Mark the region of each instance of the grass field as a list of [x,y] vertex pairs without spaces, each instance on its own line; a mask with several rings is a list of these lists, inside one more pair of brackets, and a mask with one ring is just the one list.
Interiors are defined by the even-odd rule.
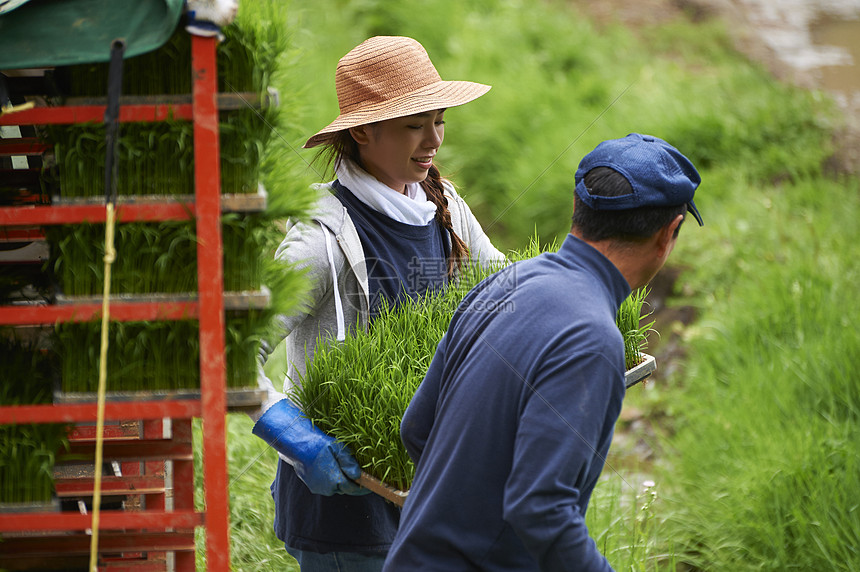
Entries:
[[[826,97],[781,85],[733,51],[720,22],[675,22],[631,33],[623,28],[597,28],[566,4],[552,1],[468,2],[426,0],[419,14],[407,2],[319,0],[313,4],[283,3],[289,46],[278,83],[282,98],[289,97],[296,117],[285,132],[290,176],[302,184],[325,177],[307,165],[314,155],[297,151],[305,139],[337,115],[333,76],[337,59],[366,37],[376,34],[408,34],[423,42],[444,79],[471,79],[494,86],[484,98],[446,114],[446,139],[440,157],[443,173],[452,176],[498,246],[520,249],[535,232],[549,243],[568,229],[573,173],[580,157],[602,140],[640,130],[665,138],[687,154],[701,170],[703,182],[696,200],[707,226],[685,225],[670,264],[683,268],[675,302],[695,305],[699,319],[681,332],[686,355],[673,374],[631,391],[624,407],[638,407],[657,423],[656,460],[639,466],[611,458],[589,508],[589,526],[600,547],[617,570],[860,570],[860,423],[860,328],[860,310],[854,300],[860,275],[860,185],[855,175],[825,175],[822,166],[832,151],[830,133],[839,123]],[[249,418],[229,416],[233,563],[236,570],[291,570],[291,561],[271,531],[273,510],[267,487],[274,475],[275,455],[251,436]],[[242,10],[260,10],[248,17],[266,17],[261,3],[242,3]]]

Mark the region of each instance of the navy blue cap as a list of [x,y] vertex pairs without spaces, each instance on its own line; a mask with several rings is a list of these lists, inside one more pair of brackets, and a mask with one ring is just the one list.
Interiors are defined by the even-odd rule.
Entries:
[[[632,133],[623,138],[604,141],[582,159],[575,175],[576,193],[585,204],[596,210],[622,210],[648,206],[678,206],[686,203],[687,209],[703,227],[703,221],[693,201],[694,194],[701,181],[700,175],[690,161],[675,148],[663,140],[652,136]],[[609,167],[623,175],[629,182],[633,190],[631,194],[609,197],[592,195],[584,182],[585,174],[597,167]]]

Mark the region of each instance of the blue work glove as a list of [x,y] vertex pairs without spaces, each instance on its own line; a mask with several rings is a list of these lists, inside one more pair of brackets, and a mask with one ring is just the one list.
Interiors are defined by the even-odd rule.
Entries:
[[300,478],[313,493],[328,496],[336,494],[361,495],[370,493],[369,489],[364,488],[354,482],[360,475],[361,471],[360,467],[345,445],[317,428],[300,410],[287,399],[282,399],[274,404],[261,416],[252,429],[252,433],[265,441],[276,450],[285,461],[292,465]]

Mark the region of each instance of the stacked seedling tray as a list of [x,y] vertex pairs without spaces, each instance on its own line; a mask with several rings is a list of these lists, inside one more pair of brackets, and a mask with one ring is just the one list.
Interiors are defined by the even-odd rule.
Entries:
[[[219,131],[222,210],[221,227],[225,299],[228,407],[257,407],[263,397],[256,383],[256,354],[274,313],[270,290],[264,282],[264,258],[279,236],[267,207],[268,194],[259,179],[264,155],[276,123],[276,98],[265,83],[271,71],[272,46],[260,46],[257,32],[230,27],[219,49]],[[125,322],[111,325],[108,390],[110,399],[157,399],[199,394],[198,321],[192,319],[163,322]],[[117,259],[113,265],[111,291],[117,301],[148,299],[179,302],[195,298],[197,290],[197,237],[194,220],[125,223],[116,230]],[[117,203],[142,205],[167,200],[186,205],[194,196],[195,177],[193,127],[188,121],[168,120],[156,123],[123,124],[118,143]],[[43,183],[57,205],[84,205],[104,202],[105,126],[89,124],[49,125],[43,132],[43,140],[54,148],[54,163],[44,171]],[[103,286],[104,224],[53,225],[46,234],[51,250],[50,269],[56,280],[59,304],[97,301]],[[191,37],[180,29],[159,50],[128,60],[124,71],[123,92],[125,101],[180,100],[191,92]],[[61,402],[93,400],[97,382],[99,321],[62,324],[56,329],[55,346],[61,361],[60,385],[54,397]],[[87,105],[107,90],[107,64],[84,64],[57,69],[53,77],[65,104]]]
[[[437,346],[447,328],[455,310],[467,291],[500,267],[472,265],[463,269],[457,281],[441,293],[433,294],[393,308],[384,307],[367,331],[359,331],[338,345],[320,339],[314,352],[314,360],[301,382],[292,389],[291,397],[314,424],[348,446],[365,472],[361,483],[396,504],[403,505],[414,474],[414,466],[400,439],[400,422],[411,399],[424,377]],[[640,290],[632,293],[620,309],[616,321],[624,339],[627,364],[626,387],[646,379],[656,367],[654,357],[642,353],[646,342],[645,335],[654,323],[642,323],[646,291]],[[527,249],[509,255],[512,261],[533,257],[541,251],[537,243],[533,240]],[[556,250],[556,245],[549,245],[547,250]]]
[[[38,157],[42,168],[29,170],[21,185],[1,190],[0,231],[40,243],[47,258],[37,281],[29,275],[3,285],[0,326],[35,332],[39,353],[23,348],[24,355],[46,356],[53,366],[35,403],[9,397],[0,403],[0,427],[62,426],[63,442],[32,436],[43,447],[26,456],[39,459],[40,475],[54,476],[54,487],[38,485],[40,497],[49,489],[62,499],[59,513],[25,512],[18,503],[0,517],[0,568],[28,566],[74,568],[88,557],[92,480],[99,473],[109,500],[101,516],[100,567],[195,570],[195,527],[206,527],[207,570],[229,570],[229,513],[227,487],[225,416],[229,403],[239,409],[258,406],[262,398],[256,386],[256,353],[276,314],[288,311],[304,281],[299,275],[269,261],[280,237],[274,222],[285,216],[285,208],[271,208],[284,194],[306,204],[299,192],[269,186],[264,155],[274,131],[281,127],[275,93],[266,88],[283,45],[283,31],[271,22],[260,26],[225,28],[226,41],[190,36],[180,26],[160,50],[126,58],[118,146],[116,257],[112,270],[104,438],[105,466],[94,466],[96,405],[105,245],[104,126],[107,63],[32,71],[33,80],[11,82],[14,91],[36,107],[0,117],[0,125],[28,125],[32,136],[10,145],[0,141],[0,157],[5,151]],[[192,418],[202,417],[203,511],[195,507]],[[49,469],[50,455],[39,451],[55,451],[59,464]]]
[[[60,423],[46,424],[16,424],[0,425],[0,512],[30,512],[40,510],[58,511],[59,504],[54,493],[53,471],[56,456],[68,448],[68,425]],[[21,339],[18,334],[9,328],[1,328],[0,333],[0,361],[3,365],[3,382],[0,386],[0,406],[18,406],[51,403],[52,367],[50,354],[38,345],[38,341]]]

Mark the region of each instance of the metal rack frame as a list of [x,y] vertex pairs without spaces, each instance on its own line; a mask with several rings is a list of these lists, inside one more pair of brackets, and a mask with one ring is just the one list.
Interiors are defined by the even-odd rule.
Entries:
[[[200,346],[200,399],[110,402],[105,405],[105,420],[138,420],[145,423],[172,419],[172,436],[168,439],[153,438],[152,430],[133,446],[110,453],[115,458],[124,457],[141,461],[173,459],[173,511],[162,507],[133,512],[102,511],[100,533],[104,532],[106,551],[175,551],[175,569],[194,570],[194,527],[205,526],[207,570],[229,571],[229,517],[226,436],[226,390],[225,321],[220,215],[221,199],[218,105],[216,55],[216,39],[192,36],[192,87],[191,102],[123,104],[120,122],[144,122],[177,119],[193,121],[195,194],[193,203],[172,201],[142,204],[119,204],[116,222],[179,220],[197,220],[198,293],[197,300],[117,302],[111,304],[111,319],[120,321],[198,319]],[[0,227],[105,222],[105,208],[97,205],[0,207]],[[101,304],[81,303],[64,305],[0,306],[0,325],[31,325],[90,320],[101,313]],[[27,423],[79,423],[96,421],[96,403],[0,407],[0,424]],[[0,532],[23,531],[84,531],[91,525],[91,515],[56,512],[30,513],[0,513]],[[75,105],[59,107],[40,107],[0,117],[0,125],[25,125],[64,124],[103,120],[106,105]],[[205,497],[205,511],[194,511],[191,418],[202,417]],[[17,538],[14,544],[26,553],[27,543],[37,542],[39,551],[78,551],[80,541],[54,536],[47,545],[41,539]],[[25,152],[41,152],[43,147],[31,141],[21,146]]]

